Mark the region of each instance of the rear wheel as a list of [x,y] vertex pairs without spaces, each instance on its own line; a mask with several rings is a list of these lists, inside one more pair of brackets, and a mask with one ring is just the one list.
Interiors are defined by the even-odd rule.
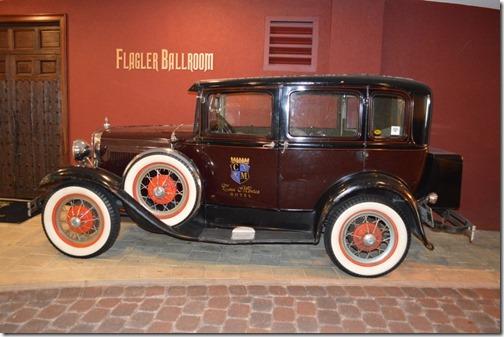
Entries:
[[401,212],[384,199],[376,196],[358,196],[345,201],[342,205],[331,210],[327,218],[324,238],[326,250],[332,261],[343,270],[351,275],[365,277],[376,277],[384,275],[392,271],[403,261],[409,249],[410,241],[410,232],[404,221]]
[[43,228],[47,237],[53,246],[64,254],[74,257],[87,258],[99,255],[108,250],[117,239],[120,228],[120,217],[119,212],[113,201],[113,197],[105,189],[92,185],[64,185],[55,190],[45,203],[42,215]]

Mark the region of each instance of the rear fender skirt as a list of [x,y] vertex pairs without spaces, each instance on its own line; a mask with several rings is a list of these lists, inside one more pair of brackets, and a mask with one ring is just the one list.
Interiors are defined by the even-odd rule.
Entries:
[[320,238],[325,220],[331,208],[349,198],[357,195],[368,194],[380,195],[400,202],[401,206],[406,209],[405,213],[408,218],[406,222],[414,233],[423,243],[428,249],[432,249],[433,247],[426,237],[422,224],[416,200],[410,190],[405,183],[398,179],[385,173],[377,172],[362,172],[357,174],[346,177],[334,185],[325,195],[318,204],[317,208],[319,215],[317,226],[317,238]]
[[118,176],[105,170],[99,168],[70,166],[58,170],[45,176],[40,183],[40,188],[46,188],[64,183],[80,182],[91,183],[102,187],[107,190],[123,203],[124,207],[128,207],[129,211],[133,212],[142,220],[153,225],[169,235],[179,239],[197,241],[198,238],[179,233],[176,229],[166,225],[143,207],[132,197],[125,191],[121,187],[122,183],[122,179]]

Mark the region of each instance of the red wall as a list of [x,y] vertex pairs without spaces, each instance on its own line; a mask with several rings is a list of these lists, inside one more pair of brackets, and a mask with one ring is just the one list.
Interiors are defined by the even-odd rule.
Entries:
[[[420,1],[400,0],[194,0],[190,1],[168,0],[91,0],[81,1],[59,0],[0,0],[0,14],[68,14],[69,141],[78,137],[89,139],[91,132],[102,125],[106,115],[112,125],[192,123],[195,96],[187,93],[187,88],[197,79],[288,74],[263,70],[264,22],[266,16],[314,16],[319,18],[320,31],[317,73],[366,73],[405,76],[427,82],[434,90],[434,122],[432,130],[432,145],[464,154],[464,176],[462,212],[482,229],[500,229],[500,221],[500,11]],[[214,53],[214,69],[206,72],[137,70],[116,69],[116,48],[121,48],[126,52],[159,52],[163,49],[179,53]]]
[[[264,19],[265,15],[302,15],[307,11],[305,1],[297,1],[297,6],[289,6],[290,1],[276,1],[274,6],[267,1],[254,1],[240,2],[231,0],[209,1],[151,1],[137,1],[86,1],[86,7],[76,9],[75,15],[69,8],[69,58],[71,62],[69,72],[71,86],[70,101],[71,120],[70,133],[71,137],[82,137],[101,124],[105,115],[109,117],[111,124],[152,124],[191,123],[194,111],[194,96],[187,93],[188,86],[199,79],[257,75],[262,72]],[[175,71],[129,71],[116,69],[116,47],[128,52],[159,52],[163,49],[173,52],[214,53],[214,70],[205,72]],[[322,25],[328,25],[331,13],[324,13],[323,1],[317,6],[313,6],[310,11],[321,18]],[[327,56],[326,48],[321,48],[321,54]]]
[[332,16],[330,50],[330,73],[352,74],[358,73],[381,74],[383,16],[385,0],[334,0],[332,6]]
[[414,78],[429,84],[434,92],[434,111],[430,145],[462,154],[464,159],[461,213],[473,221],[481,229],[500,229],[500,171],[500,97],[501,93],[500,80],[500,12],[495,10],[465,6],[419,1],[400,1],[387,1],[385,8],[383,36],[382,74],[402,76]]
[[[90,132],[102,124],[106,115],[112,124],[166,124],[182,122],[191,123],[194,111],[194,96],[187,94],[188,87],[197,79],[252,76],[263,75],[264,20],[265,16],[319,16],[320,41],[329,41],[331,21],[331,1],[279,0],[272,1],[266,0],[243,1],[231,0],[198,0],[188,1],[166,0],[130,0],[112,1],[93,0],[79,1],[57,0],[48,1],[30,0],[0,2],[0,14],[67,13],[68,17],[68,61],[70,138],[89,137]],[[199,52],[214,53],[214,71],[176,71],[116,70],[116,48],[121,48],[126,52],[159,52],[163,49],[177,53]],[[329,70],[329,44],[321,43],[319,47],[318,69],[323,73]],[[268,74],[281,74],[278,72],[268,72]]]

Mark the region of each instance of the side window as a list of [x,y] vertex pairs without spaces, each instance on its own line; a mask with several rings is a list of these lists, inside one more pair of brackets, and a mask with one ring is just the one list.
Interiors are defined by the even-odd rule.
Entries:
[[290,95],[289,122],[289,135],[297,137],[324,137],[347,138],[354,139],[359,137],[359,118],[360,104],[358,95],[325,90],[319,91],[306,91],[294,92]]
[[237,134],[242,135],[265,136],[270,134],[271,130],[273,99],[272,95],[268,93],[250,92],[246,93],[222,93],[210,94],[206,100],[206,104],[208,116],[207,120],[208,122],[207,129],[210,134]]
[[406,102],[404,98],[400,96],[390,95],[375,95],[372,99],[370,122],[370,135],[372,139],[380,140],[387,139],[396,139],[400,140],[405,138],[407,130],[406,125],[407,121],[406,116]]

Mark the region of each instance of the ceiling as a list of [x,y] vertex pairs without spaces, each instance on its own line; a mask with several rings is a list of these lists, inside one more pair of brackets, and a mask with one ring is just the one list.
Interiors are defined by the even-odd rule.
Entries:
[[448,3],[465,5],[472,6],[481,7],[500,10],[500,0],[426,0],[428,1],[441,2]]

